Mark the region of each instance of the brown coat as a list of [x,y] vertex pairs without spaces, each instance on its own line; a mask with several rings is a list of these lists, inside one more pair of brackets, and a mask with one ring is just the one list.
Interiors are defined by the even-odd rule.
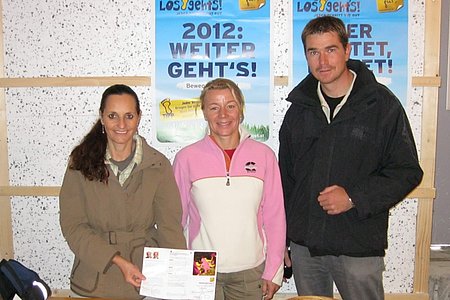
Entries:
[[70,248],[76,254],[70,280],[72,290],[83,296],[130,299],[140,299],[139,291],[125,281],[120,269],[110,261],[118,253],[142,269],[143,246],[186,249],[186,244],[181,225],[181,204],[171,165],[165,156],[143,142],[143,159],[140,165],[136,166],[122,188],[111,170],[108,184],[88,180],[78,171],[67,169],[60,193],[60,220],[61,228]]

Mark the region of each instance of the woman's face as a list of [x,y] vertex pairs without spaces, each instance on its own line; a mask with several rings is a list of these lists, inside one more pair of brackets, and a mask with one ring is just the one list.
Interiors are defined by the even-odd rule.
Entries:
[[235,141],[239,141],[240,108],[239,104],[229,89],[211,89],[205,94],[203,111],[205,119],[207,120],[211,134],[217,141],[225,139],[230,139]]
[[107,97],[105,107],[103,113],[101,113],[101,121],[104,126],[108,141],[108,143],[111,143],[115,146],[127,146],[132,144],[134,134],[137,132],[138,127],[140,120],[140,114],[136,109],[136,101],[132,95],[124,94],[120,95],[111,95]]

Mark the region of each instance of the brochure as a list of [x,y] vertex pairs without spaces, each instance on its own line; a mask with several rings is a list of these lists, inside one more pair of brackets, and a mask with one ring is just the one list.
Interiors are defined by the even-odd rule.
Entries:
[[216,265],[218,252],[214,251],[181,250],[176,249],[144,247],[142,274],[147,278],[141,284],[140,295],[147,296],[147,299],[173,299],[180,300],[184,299],[195,300],[214,300],[216,279],[217,272]]

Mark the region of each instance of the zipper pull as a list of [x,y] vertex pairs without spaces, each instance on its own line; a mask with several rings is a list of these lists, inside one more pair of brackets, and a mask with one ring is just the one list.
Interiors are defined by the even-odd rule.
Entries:
[[230,179],[229,172],[227,172],[227,177],[226,186],[230,186]]

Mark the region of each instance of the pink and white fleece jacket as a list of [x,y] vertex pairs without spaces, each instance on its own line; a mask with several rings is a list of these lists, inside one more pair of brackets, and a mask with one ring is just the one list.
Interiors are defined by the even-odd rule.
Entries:
[[279,168],[275,154],[269,147],[242,134],[240,143],[231,160],[213,140],[209,135],[197,142],[182,149],[176,156],[174,162],[174,173],[181,195],[183,211],[182,222],[189,248],[196,250],[218,250],[218,272],[228,273],[251,269],[265,262],[265,268],[262,278],[281,285],[283,273],[283,264],[286,230],[285,212]]

